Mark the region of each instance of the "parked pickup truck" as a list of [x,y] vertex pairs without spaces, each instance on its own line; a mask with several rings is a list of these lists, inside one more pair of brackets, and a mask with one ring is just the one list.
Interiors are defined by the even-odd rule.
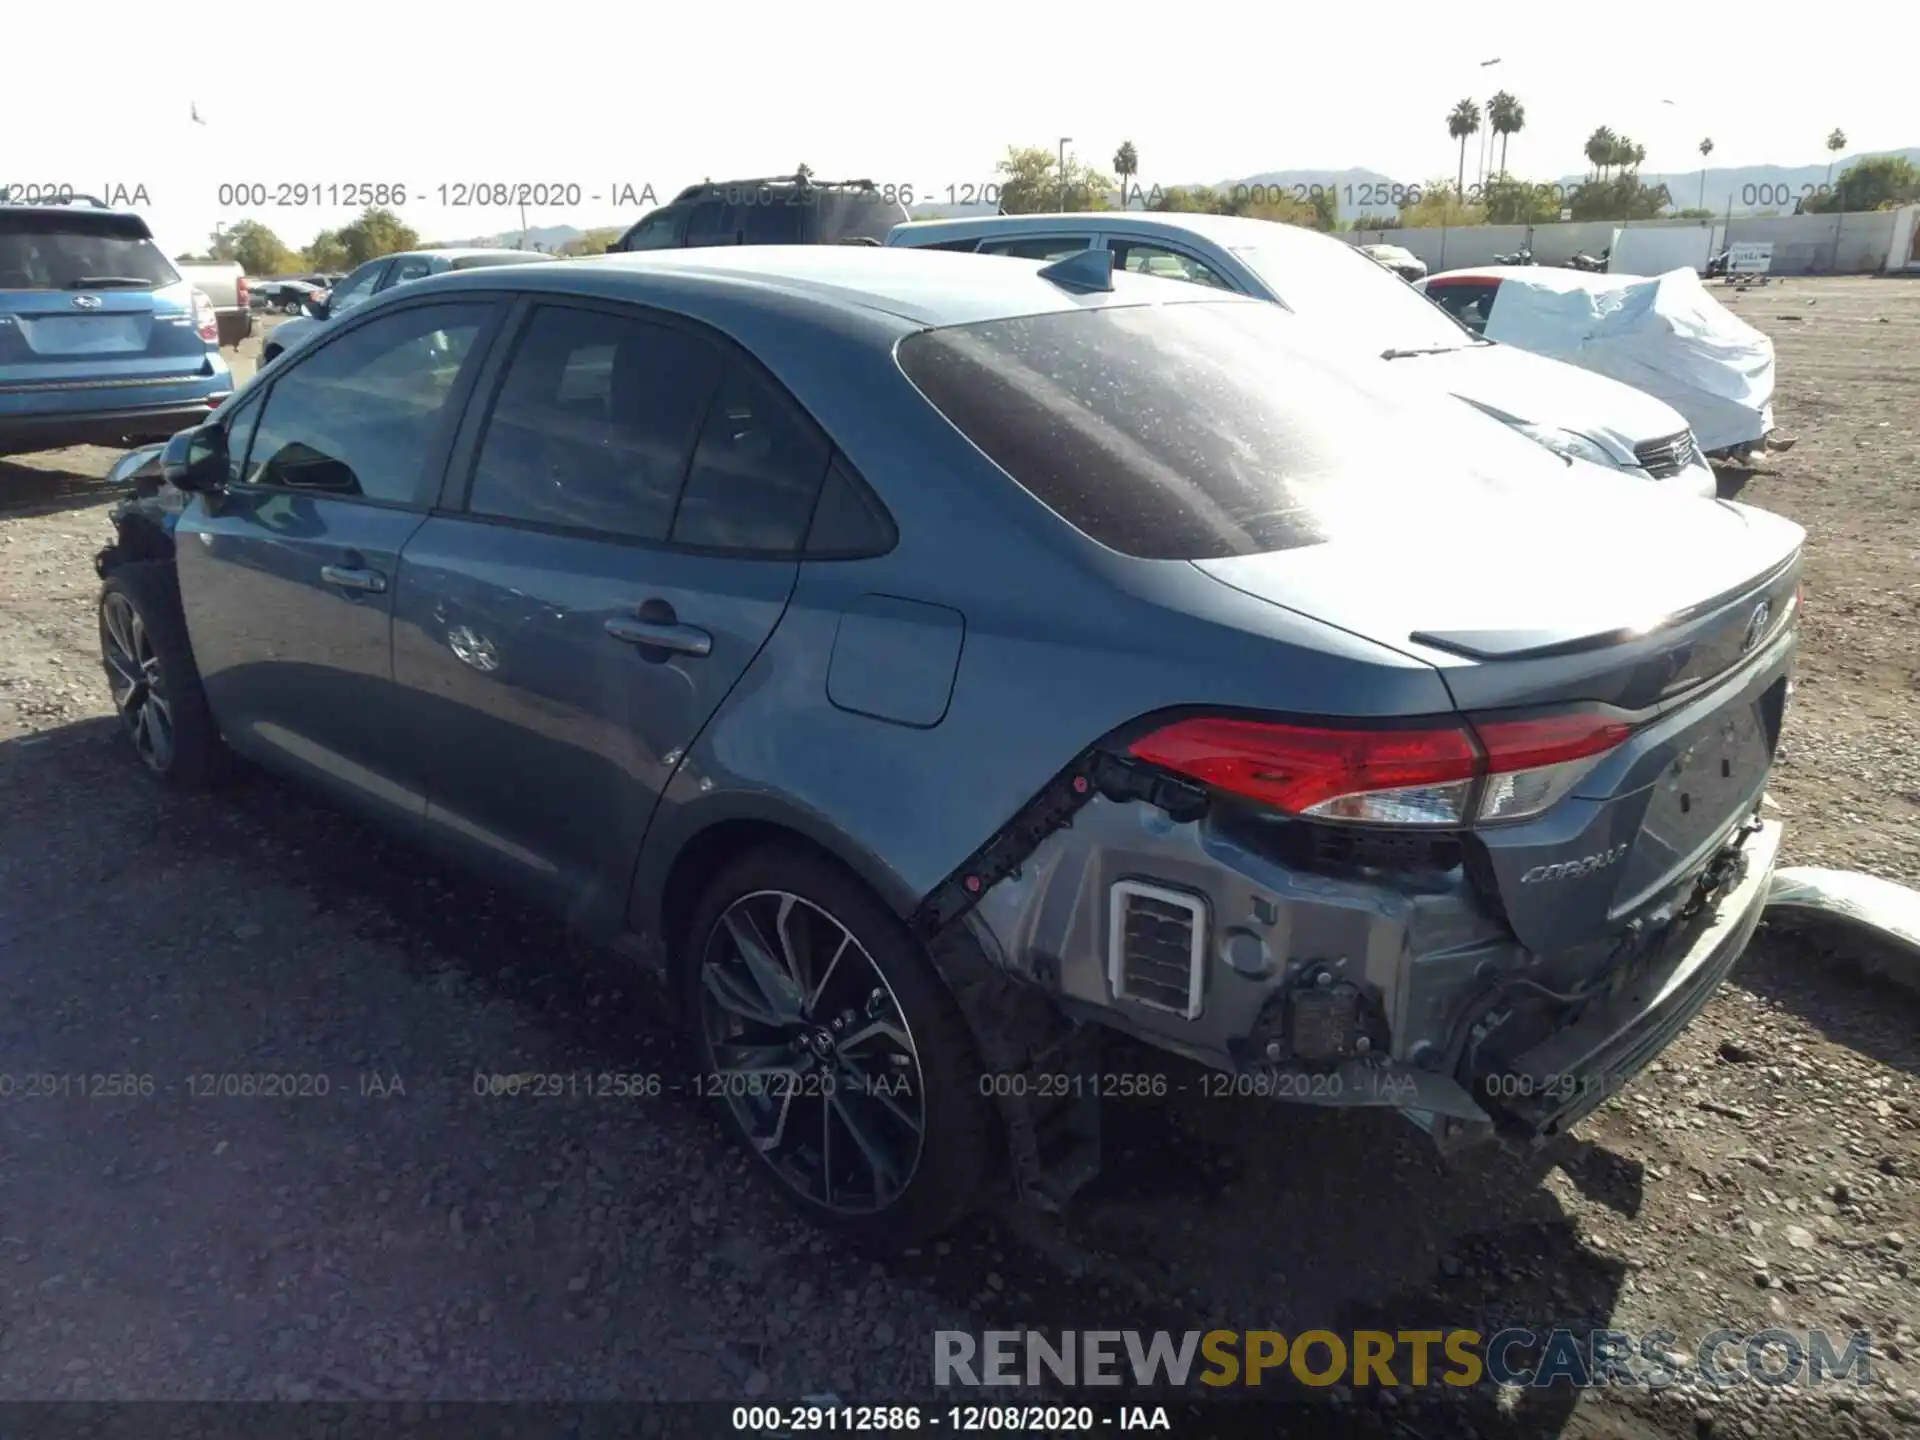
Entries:
[[207,294],[213,300],[218,322],[219,344],[224,348],[236,346],[253,333],[254,324],[248,283],[241,265],[236,262],[199,262],[175,261],[175,267],[184,279]]

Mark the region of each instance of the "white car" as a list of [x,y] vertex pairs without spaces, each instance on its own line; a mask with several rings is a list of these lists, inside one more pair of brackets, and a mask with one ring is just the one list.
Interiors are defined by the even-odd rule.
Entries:
[[1706,290],[1695,270],[1681,268],[1653,277],[1538,267],[1490,266],[1446,272],[1426,279],[1417,286],[1470,329],[1504,345],[1559,360],[1632,385],[1663,399],[1684,416],[1707,455],[1738,457],[1767,446],[1774,424],[1775,353],[1771,339],[1726,308]]
[[1295,226],[1255,219],[1188,213],[1109,211],[989,217],[901,224],[888,233],[887,245],[933,248],[1053,261],[1090,248],[1109,251],[1114,268],[1163,276],[1271,300],[1326,330],[1328,343],[1372,353],[1435,384],[1568,459],[1640,475],[1682,492],[1711,498],[1717,482],[1685,420],[1672,406],[1626,384],[1476,336],[1434,302],[1343,241]]

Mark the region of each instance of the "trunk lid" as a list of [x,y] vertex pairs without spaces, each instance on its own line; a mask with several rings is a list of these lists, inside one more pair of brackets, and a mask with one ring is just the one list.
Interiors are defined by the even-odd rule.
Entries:
[[1617,959],[1626,936],[1660,934],[1725,842],[1760,802],[1786,707],[1803,531],[1796,524],[1749,507],[1661,495],[1643,482],[1622,479],[1616,499],[1597,505],[1575,485],[1561,504],[1516,499],[1496,520],[1484,513],[1450,530],[1428,511],[1415,526],[1384,517],[1377,531],[1289,552],[1194,562],[1201,571],[1248,594],[1330,623],[1436,665],[1459,709],[1470,714],[1606,706],[1637,727],[1629,739],[1598,762],[1563,800],[1533,820],[1480,827],[1466,847],[1474,883],[1523,944],[1554,961],[1556,979],[1570,987]]

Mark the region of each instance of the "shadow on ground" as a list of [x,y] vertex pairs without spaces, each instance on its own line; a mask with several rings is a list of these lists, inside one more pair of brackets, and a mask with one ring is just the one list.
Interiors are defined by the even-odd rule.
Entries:
[[[1848,949],[1848,931],[1837,929],[1829,934],[1816,926],[1795,927],[1765,924],[1735,973],[1739,985],[1797,1014],[1836,1043],[1913,1074],[1920,1074],[1920,997],[1882,975],[1870,974]],[[1863,992],[1872,999],[1862,1004]]]
[[[1168,1099],[1113,1103],[1106,1112],[1106,1171],[1064,1217],[1040,1216],[1004,1203],[938,1246],[886,1262],[888,1270],[972,1315],[976,1329],[1144,1330],[1402,1331],[1565,1327],[1580,1336],[1606,1327],[1622,1292],[1624,1266],[1586,1244],[1542,1177],[1556,1167],[1584,1193],[1629,1216],[1640,1207],[1639,1167],[1595,1146],[1570,1142],[1548,1154],[1477,1153],[1443,1166],[1422,1136],[1395,1115],[1286,1107],[1253,1100],[1207,1100],[1193,1089],[1200,1075],[1152,1052],[1116,1042],[1102,1062],[1107,1070],[1165,1074]],[[0,744],[0,784],[99,810],[102,874],[168,860],[190,877],[197,858],[244,864],[358,917],[356,934],[400,945],[425,976],[452,968],[485,997],[510,1002],[592,1064],[659,1073],[687,1062],[661,986],[627,959],[582,943],[553,920],[273,778],[250,772],[215,796],[163,792],[123,753],[114,721],[102,719]],[[1210,1400],[1177,1433],[1274,1434],[1276,1425],[1324,1434],[1551,1436],[1567,1426],[1577,1395],[1568,1385],[1524,1393],[1505,1406],[1489,1387],[1390,1392],[1304,1387],[1273,1372],[1245,1405]],[[1175,1393],[1102,1391],[1098,1399],[1192,1407],[1198,1387]],[[1009,1282],[991,1283],[978,1260],[983,1248],[1002,1253]],[[1505,1356],[1516,1367],[1538,1360],[1538,1346],[1515,1342]],[[218,986],[218,959],[180,982]],[[1393,1379],[1411,1380],[1402,1358]]]
[[111,486],[98,474],[89,474],[62,461],[46,465],[23,463],[16,459],[0,459],[0,514],[45,514],[97,505],[117,497],[124,492]]

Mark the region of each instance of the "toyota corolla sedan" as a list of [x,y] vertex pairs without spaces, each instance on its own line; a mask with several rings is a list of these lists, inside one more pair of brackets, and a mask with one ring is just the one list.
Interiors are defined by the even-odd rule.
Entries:
[[670,1082],[710,1100],[758,1165],[816,1219],[901,1244],[963,1216],[995,1172],[1038,1203],[1060,1203],[1098,1162],[1099,1037],[1120,1030],[1205,1068],[1227,1093],[1398,1110],[1443,1146],[1558,1135],[1647,1063],[1706,1002],[1757,924],[1780,833],[1758,813],[1787,703],[1803,531],[1774,515],[1609,475],[1572,487],[1552,452],[1372,361],[1343,362],[1279,306],[1112,271],[1097,253],[1046,266],[890,248],[739,247],[495,268],[422,279],[345,315],[145,463],[100,560],[102,657],[133,751],[163,781],[210,784],[239,756],[287,773],[527,894],[674,979],[699,1071]]

